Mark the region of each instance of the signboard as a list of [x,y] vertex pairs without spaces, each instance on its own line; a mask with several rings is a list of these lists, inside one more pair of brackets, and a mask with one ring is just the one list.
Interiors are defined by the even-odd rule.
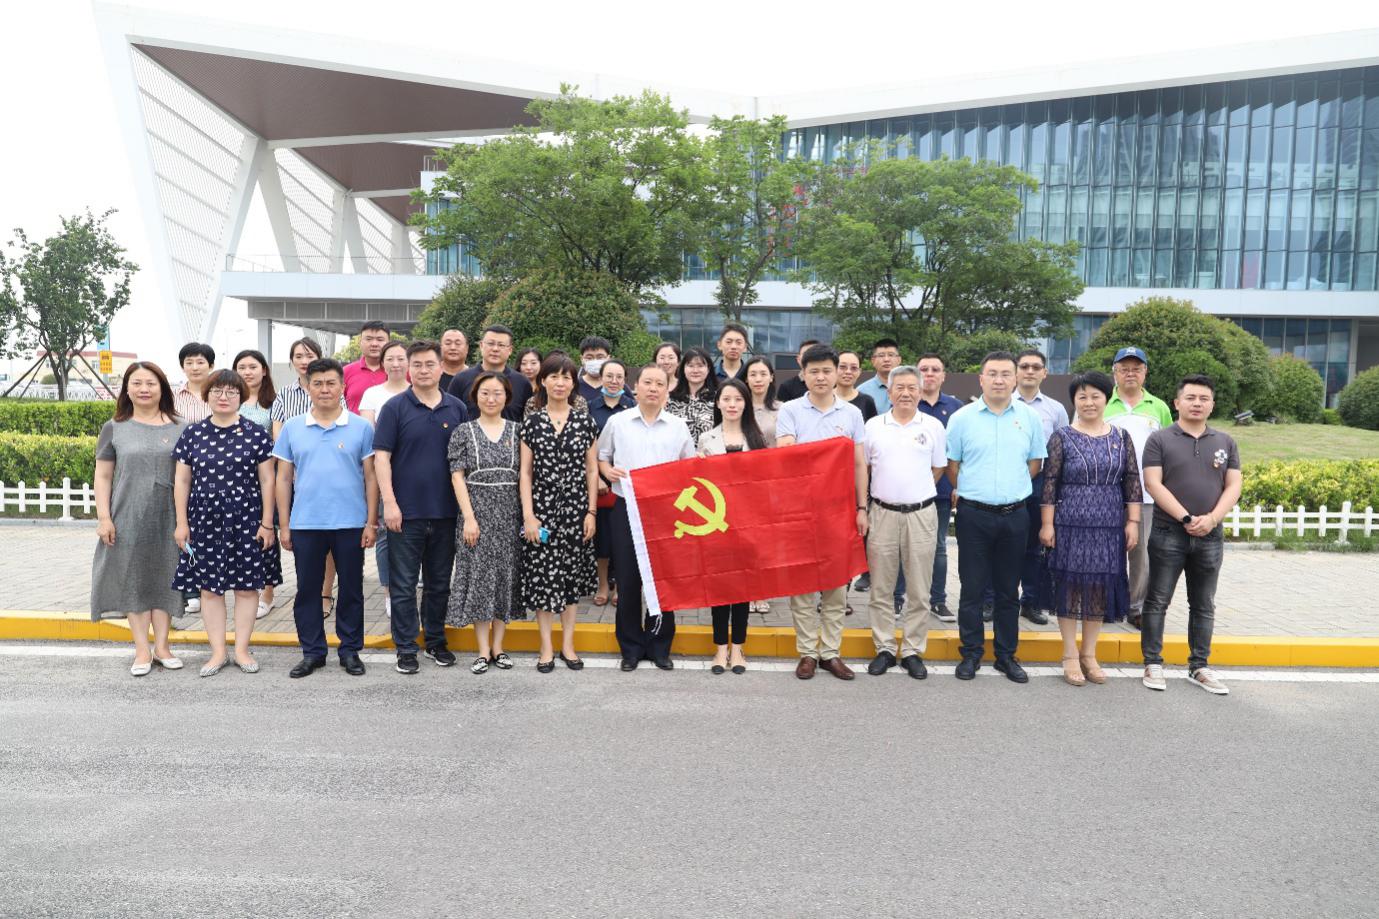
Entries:
[[113,356],[111,350],[103,349],[99,351],[99,372],[102,374],[111,374],[113,371]]

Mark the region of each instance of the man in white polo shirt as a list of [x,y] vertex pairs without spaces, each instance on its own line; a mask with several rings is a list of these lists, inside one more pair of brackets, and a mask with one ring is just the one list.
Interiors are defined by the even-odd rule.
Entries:
[[917,411],[921,380],[914,366],[900,366],[890,371],[887,387],[892,409],[865,423],[865,448],[870,482],[868,560],[873,582],[869,611],[876,656],[867,669],[870,675],[882,675],[898,662],[892,593],[900,568],[908,573],[901,617],[902,638],[899,663],[913,679],[924,679],[928,674],[922,657],[926,649],[930,611],[929,592],[937,539],[936,482],[947,468],[946,431],[938,421]]
[[[857,503],[856,524],[860,535],[865,537],[867,530],[866,498],[868,491],[866,458],[863,450],[864,424],[861,411],[835,394],[834,388],[837,376],[838,354],[830,347],[819,345],[804,352],[800,361],[807,394],[782,405],[777,420],[777,447],[816,442],[835,437],[847,437],[854,442],[854,481]],[[842,680],[853,680],[855,674],[840,657],[845,611],[846,582],[837,587],[819,592],[795,595],[790,598],[792,616],[797,635],[797,649],[800,659],[795,672],[799,679],[811,679],[820,667]]]

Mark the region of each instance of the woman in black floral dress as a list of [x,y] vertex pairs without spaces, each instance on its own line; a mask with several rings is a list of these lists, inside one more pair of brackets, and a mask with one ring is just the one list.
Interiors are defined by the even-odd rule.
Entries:
[[686,350],[680,365],[677,382],[671,392],[665,406],[666,411],[686,422],[693,442],[697,443],[700,436],[714,427],[714,406],[719,386],[710,354],[703,348],[693,347]]
[[562,621],[562,659],[571,670],[584,666],[574,650],[574,630],[578,599],[593,592],[597,584],[594,545],[597,488],[596,425],[588,413],[574,410],[570,401],[576,385],[577,368],[569,356],[556,355],[546,358],[538,375],[538,410],[522,420],[520,492],[523,512],[525,541],[521,577],[521,596],[523,607],[536,612],[542,642],[537,669],[546,674],[555,668],[551,633],[553,616],[558,610]]

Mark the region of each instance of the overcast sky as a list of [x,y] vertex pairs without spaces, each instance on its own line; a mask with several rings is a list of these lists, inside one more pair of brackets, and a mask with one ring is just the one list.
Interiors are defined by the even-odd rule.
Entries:
[[[1261,0],[1249,4],[1174,0],[1119,5],[1081,0],[963,2],[751,3],[735,0],[656,3],[639,0],[486,3],[364,2],[357,0],[238,0],[233,5],[147,0],[139,5],[254,24],[335,34],[500,58],[750,94],[763,94],[920,80],[936,76],[1017,70],[1379,26],[1379,4],[1369,0]],[[0,153],[0,242],[21,225],[35,238],[54,231],[59,216],[118,208],[111,227],[136,261],[149,263],[144,223],[135,198],[89,3],[84,0],[6,0],[0,38],[0,77],[6,130]],[[147,268],[134,284],[134,304],[116,323],[114,348],[126,351],[160,311],[156,284]],[[251,346],[255,340],[241,304],[228,303],[217,342],[222,347]],[[252,213],[241,252],[272,251],[261,211]]]

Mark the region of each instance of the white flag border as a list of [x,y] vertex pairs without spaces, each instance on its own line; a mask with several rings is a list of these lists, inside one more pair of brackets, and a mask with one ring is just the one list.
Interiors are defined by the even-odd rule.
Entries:
[[630,528],[642,583],[643,594],[649,615],[658,616],[662,614],[660,603],[648,553],[645,536],[635,493],[635,484],[636,470],[632,470],[624,481],[624,500],[626,504]]

